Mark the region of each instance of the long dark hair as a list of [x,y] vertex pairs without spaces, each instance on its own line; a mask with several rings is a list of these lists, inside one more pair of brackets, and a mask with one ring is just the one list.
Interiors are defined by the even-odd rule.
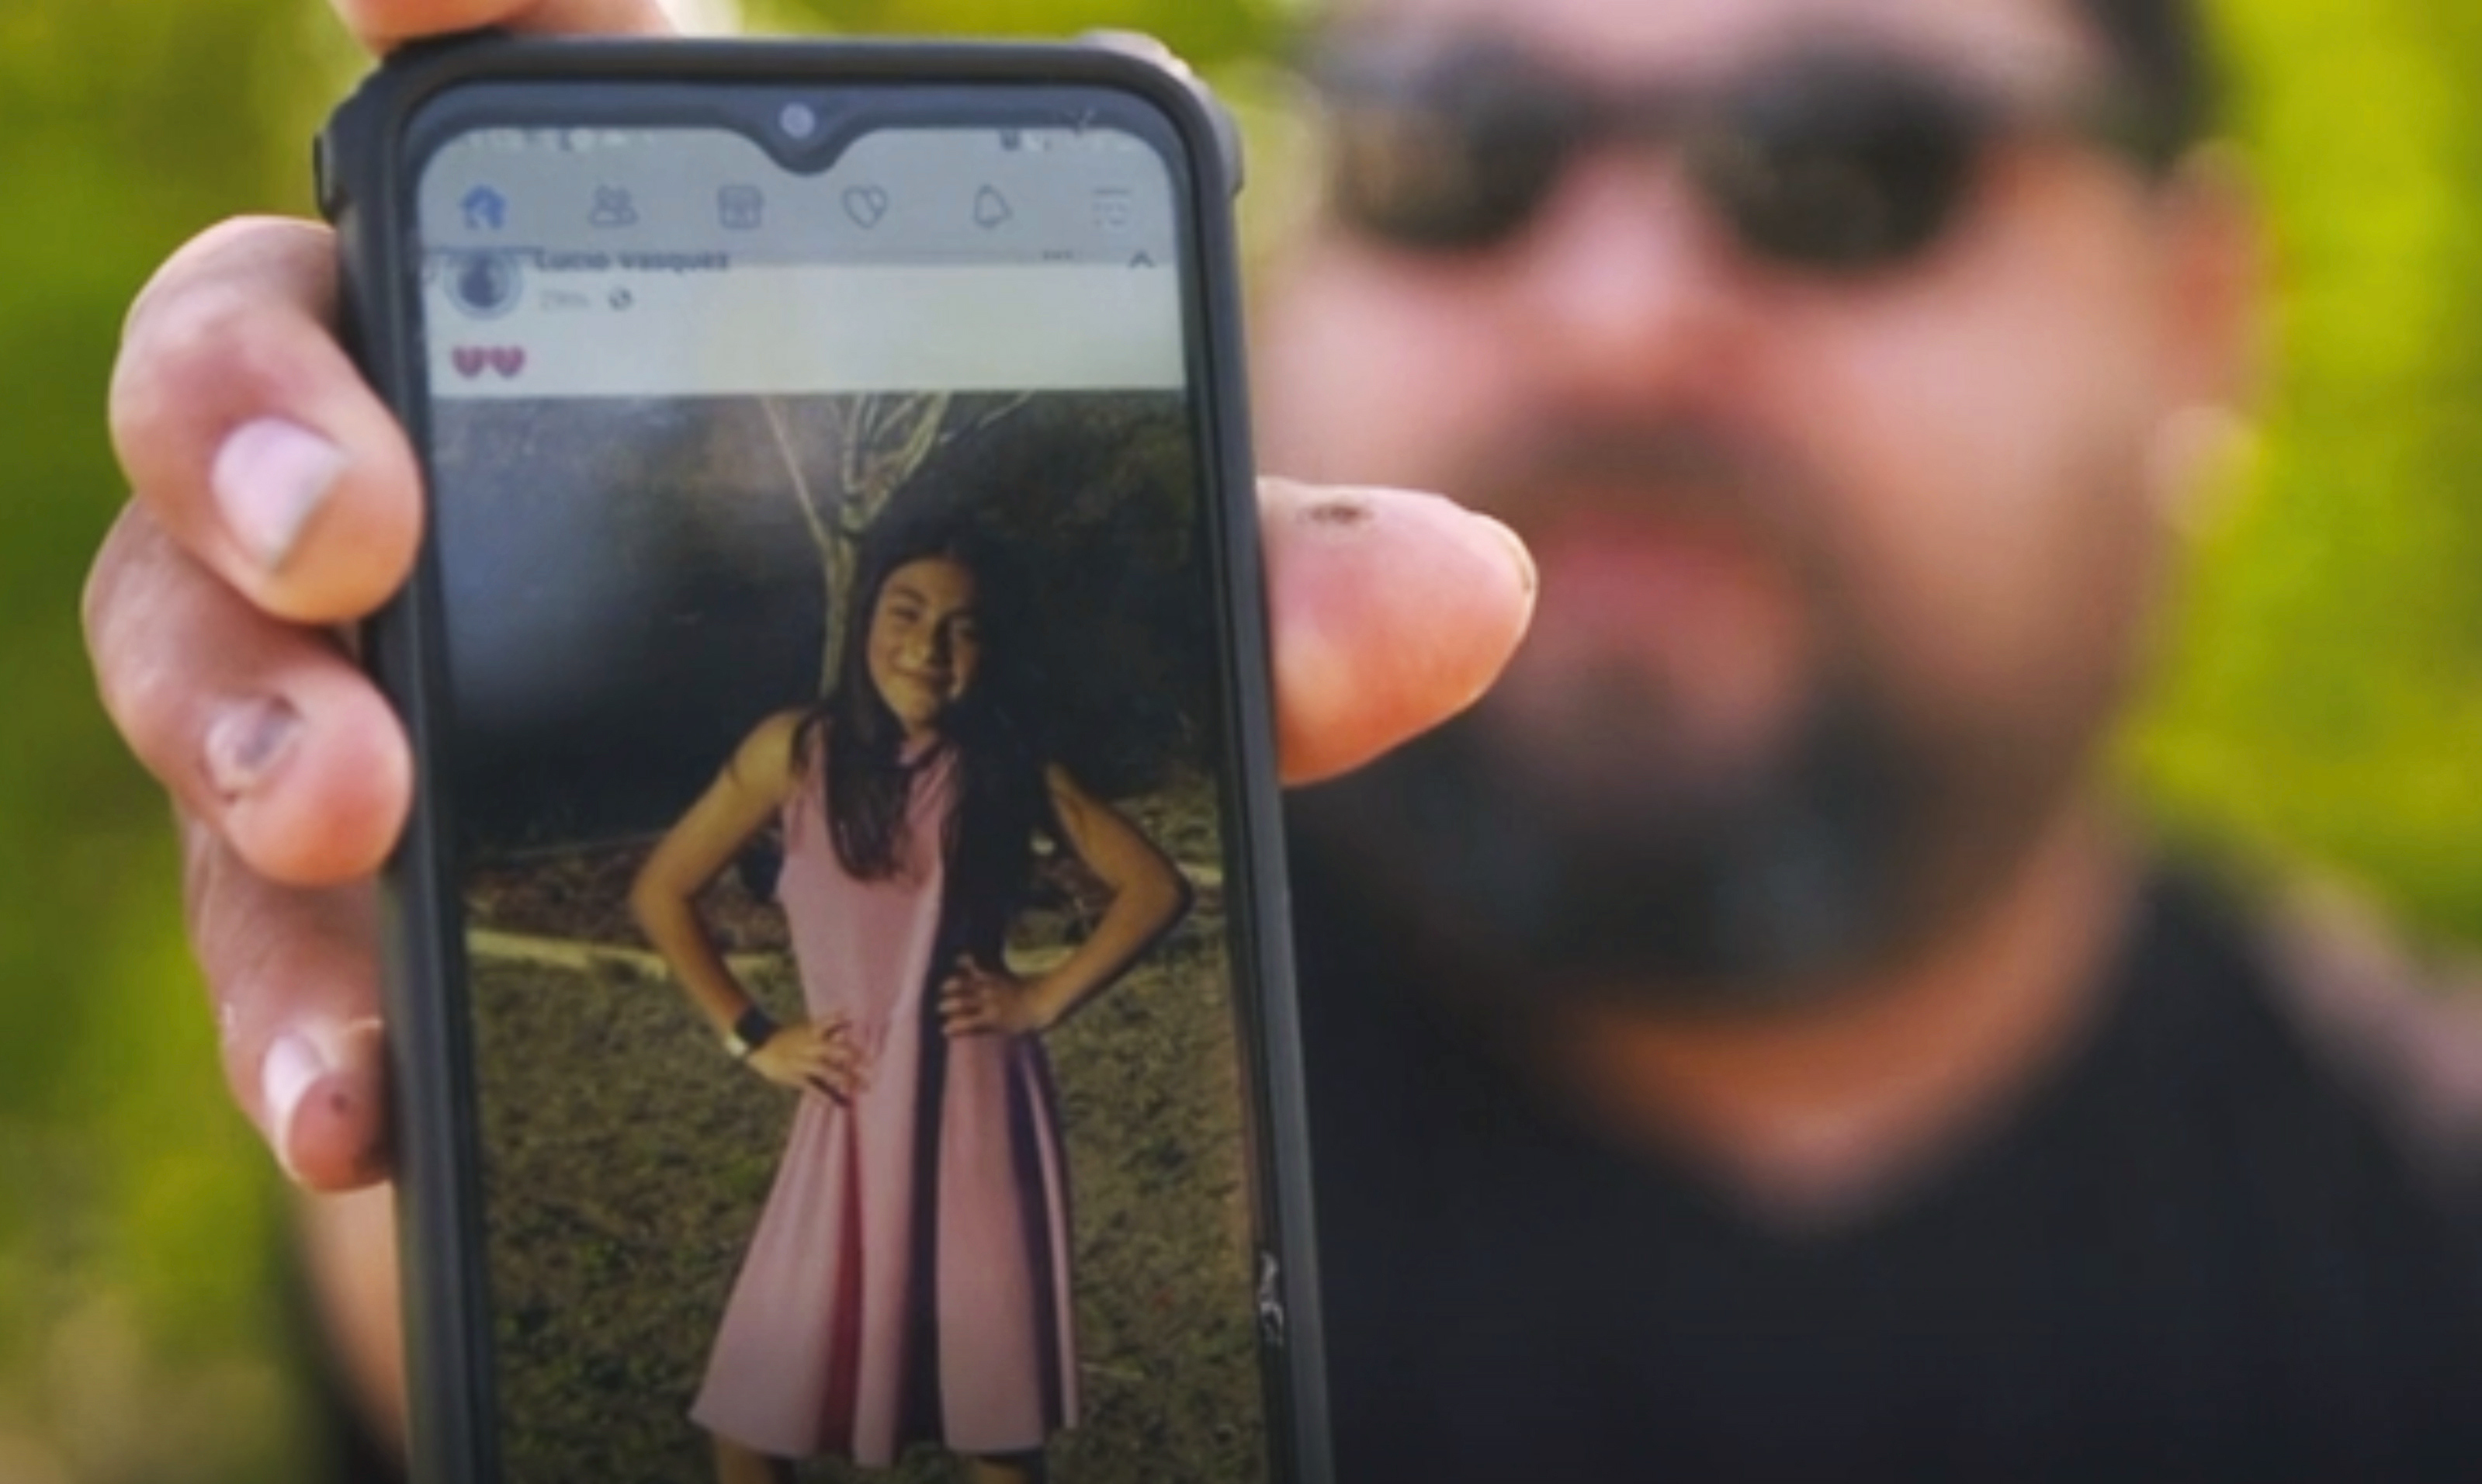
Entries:
[[[860,880],[885,880],[903,865],[908,802],[915,774],[942,750],[955,753],[959,786],[941,843],[951,899],[982,914],[1005,914],[1021,895],[1031,872],[1035,835],[1054,829],[1039,737],[1027,725],[1034,686],[1026,663],[1028,630],[1018,583],[1002,548],[964,518],[929,502],[914,511],[901,498],[876,520],[862,542],[830,693],[813,707],[795,733],[795,764],[824,757],[826,811],[833,848],[846,870]],[[940,741],[933,755],[905,758],[903,727],[870,679],[867,655],[872,618],[888,577],[907,565],[932,559],[951,561],[972,575],[980,656],[971,681],[939,720]]]

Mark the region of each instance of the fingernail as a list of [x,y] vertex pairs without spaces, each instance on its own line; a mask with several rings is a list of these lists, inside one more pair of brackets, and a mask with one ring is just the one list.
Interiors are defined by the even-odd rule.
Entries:
[[207,727],[203,741],[205,774],[212,787],[228,800],[253,792],[285,758],[301,728],[301,715],[284,700],[261,697],[228,703],[220,708]]
[[330,1070],[316,1041],[298,1033],[281,1036],[267,1048],[261,1067],[262,1100],[271,1145],[288,1177],[299,1178],[291,1148],[291,1128],[310,1089]]
[[1539,590],[1539,571],[1529,548],[1509,525],[1491,517],[1468,512],[1471,517],[1488,525],[1494,530],[1514,554],[1519,569],[1524,592],[1531,596]]
[[308,524],[333,490],[348,462],[345,453],[331,442],[290,421],[270,417],[246,423],[227,436],[211,469],[211,489],[227,530],[261,570],[273,572],[283,567]]

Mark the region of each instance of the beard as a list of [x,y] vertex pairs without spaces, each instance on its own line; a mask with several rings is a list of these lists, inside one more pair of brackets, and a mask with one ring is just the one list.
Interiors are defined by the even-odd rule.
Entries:
[[[1836,508],[1810,475],[1775,451],[1704,424],[1557,428],[1493,472],[1485,503],[1533,539],[1565,517],[1539,490],[1595,490],[1611,525],[1651,521],[1723,533],[1771,573],[1800,634],[1798,679],[1762,728],[1719,735],[1677,666],[1634,652],[1628,635],[1596,632],[1624,603],[1590,607],[1528,640],[1556,655],[1532,668],[1521,651],[1507,682],[1470,712],[1353,776],[1302,794],[1293,816],[1305,843],[1346,868],[1382,926],[1456,982],[1715,1012],[1800,1003],[1903,955],[1989,891],[2025,848],[2080,743],[2029,752],[2004,721],[1991,733],[1929,727],[1907,706],[1895,657],[1873,651],[1866,615],[1820,513]],[[1553,616],[1562,568],[1545,561],[1542,616]],[[1677,658],[1693,640],[1675,634],[1662,653]]]
[[1440,728],[1358,774],[1303,795],[1295,815],[1307,843],[1343,860],[1386,916],[1411,931],[1429,960],[1459,967],[1459,977],[1583,994],[1725,1007],[1794,1000],[1807,986],[1890,955],[1916,932],[1931,837],[1917,827],[1931,810],[1930,789],[1894,733],[1857,695],[1825,698],[1775,757],[1698,778],[1651,765],[1631,784],[1599,767],[1590,791],[1549,760],[1518,751],[1486,707]]

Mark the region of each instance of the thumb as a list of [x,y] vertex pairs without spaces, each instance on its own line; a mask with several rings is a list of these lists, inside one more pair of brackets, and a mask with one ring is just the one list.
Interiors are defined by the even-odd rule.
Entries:
[[1269,478],[1258,483],[1269,591],[1281,772],[1287,784],[1308,783],[1359,766],[1472,704],[1496,677],[1519,642],[1532,613],[1537,578],[1532,559],[1509,528],[1436,495],[1394,490],[1318,487]]

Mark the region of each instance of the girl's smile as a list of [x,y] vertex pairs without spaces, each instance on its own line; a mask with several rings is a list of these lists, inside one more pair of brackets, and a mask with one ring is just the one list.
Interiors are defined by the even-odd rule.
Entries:
[[943,557],[928,557],[897,567],[884,582],[871,612],[865,657],[872,684],[911,740],[937,730],[943,714],[968,693],[979,666],[980,649],[975,609],[976,588],[973,574],[958,561]]

